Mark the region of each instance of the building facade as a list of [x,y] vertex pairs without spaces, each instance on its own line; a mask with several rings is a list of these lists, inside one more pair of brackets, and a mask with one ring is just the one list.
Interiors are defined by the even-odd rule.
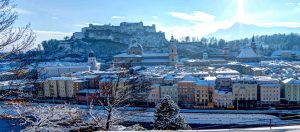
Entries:
[[215,90],[213,97],[214,106],[218,108],[229,108],[233,107],[233,99],[232,92],[223,91]]
[[283,85],[283,91],[282,89],[284,98],[285,99],[290,102],[297,102],[299,105],[300,101],[300,81],[292,78],[289,78],[282,81]]
[[185,76],[184,76],[183,80],[182,80],[177,83],[178,87],[178,103],[182,106],[187,108],[191,108],[194,104],[195,96],[194,98],[195,94],[195,78],[192,77],[188,75],[187,75]]
[[178,104],[178,89],[176,84],[172,85],[166,86],[160,86],[160,97],[162,98],[168,95],[169,96],[173,99],[174,102]]
[[213,108],[214,106],[212,100],[215,89],[215,85],[210,83],[210,81],[206,80],[198,80],[196,81],[195,90],[195,103],[194,108]]
[[78,80],[78,78],[66,77],[51,77],[53,78],[48,78],[44,83],[44,96],[50,98],[48,97],[59,98],[71,98],[75,97],[76,92],[80,91],[78,87],[74,87],[74,83],[72,83],[76,80]]
[[275,104],[280,102],[280,84],[263,84],[259,86],[260,98],[259,103],[262,104]]
[[255,107],[257,102],[258,97],[257,90],[258,90],[257,87],[258,87],[256,81],[251,78],[246,78],[248,79],[243,78],[241,79],[237,79],[239,80],[234,81],[232,88],[233,97],[234,101],[234,106],[238,108],[251,109]]

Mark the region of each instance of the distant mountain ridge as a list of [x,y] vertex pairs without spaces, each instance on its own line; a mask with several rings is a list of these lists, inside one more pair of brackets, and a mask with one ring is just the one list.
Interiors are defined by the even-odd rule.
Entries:
[[251,24],[237,23],[236,23],[229,28],[225,29],[221,29],[217,31],[206,36],[207,37],[215,37],[221,39],[221,38],[227,40],[227,41],[232,40],[237,40],[243,38],[248,38],[252,36],[253,35],[266,35],[279,34],[277,33],[283,34],[296,33],[300,33],[300,28],[294,27],[296,28],[279,26],[273,27],[267,27],[259,26]]

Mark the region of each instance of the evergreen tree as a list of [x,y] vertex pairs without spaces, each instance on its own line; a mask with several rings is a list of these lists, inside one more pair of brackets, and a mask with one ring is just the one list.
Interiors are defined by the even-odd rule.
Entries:
[[184,118],[180,116],[179,112],[179,108],[177,104],[174,102],[170,96],[165,96],[161,101],[156,107],[156,109],[154,117],[155,122],[154,123],[154,129],[159,130],[185,130],[190,129],[189,125],[185,122]]

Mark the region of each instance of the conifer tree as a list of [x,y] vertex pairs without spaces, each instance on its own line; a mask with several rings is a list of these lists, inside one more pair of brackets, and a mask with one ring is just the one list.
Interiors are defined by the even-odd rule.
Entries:
[[161,101],[156,107],[156,109],[154,117],[155,122],[154,123],[154,129],[159,130],[185,130],[190,129],[189,125],[186,123],[184,118],[180,116],[179,112],[179,108],[177,104],[174,102],[170,96],[165,96]]

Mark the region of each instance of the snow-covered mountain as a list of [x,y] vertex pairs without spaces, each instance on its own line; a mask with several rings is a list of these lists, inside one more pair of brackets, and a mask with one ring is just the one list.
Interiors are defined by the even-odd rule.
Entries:
[[248,38],[252,36],[253,35],[270,35],[279,33],[283,34],[295,33],[300,33],[300,28],[284,27],[283,26],[281,27],[278,26],[274,27],[265,27],[249,24],[240,23],[236,23],[229,28],[225,29],[221,29],[217,31],[206,36],[207,37],[211,37],[222,38],[226,40],[232,40],[244,38],[248,37]]

